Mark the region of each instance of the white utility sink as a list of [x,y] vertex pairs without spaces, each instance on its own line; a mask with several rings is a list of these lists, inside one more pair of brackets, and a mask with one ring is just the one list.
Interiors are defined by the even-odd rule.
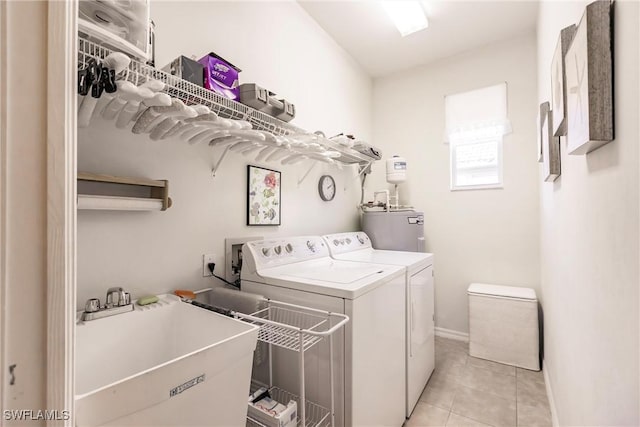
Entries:
[[78,323],[76,330],[76,426],[245,426],[253,353],[256,347],[258,327],[184,303],[172,295],[162,295],[159,303],[141,307],[136,305],[134,311],[105,318]]

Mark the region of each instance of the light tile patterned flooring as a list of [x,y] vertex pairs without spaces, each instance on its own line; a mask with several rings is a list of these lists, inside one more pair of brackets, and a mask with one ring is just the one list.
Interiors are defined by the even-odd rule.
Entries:
[[405,427],[440,426],[551,426],[551,415],[542,372],[535,372],[468,356],[467,343],[436,337],[435,354],[435,370],[426,387],[410,419],[405,423]]

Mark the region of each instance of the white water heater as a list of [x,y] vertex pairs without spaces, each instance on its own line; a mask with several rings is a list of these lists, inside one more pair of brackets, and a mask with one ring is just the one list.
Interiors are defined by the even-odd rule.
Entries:
[[407,178],[407,164],[406,159],[395,155],[386,161],[386,179],[388,183],[396,185],[405,182]]

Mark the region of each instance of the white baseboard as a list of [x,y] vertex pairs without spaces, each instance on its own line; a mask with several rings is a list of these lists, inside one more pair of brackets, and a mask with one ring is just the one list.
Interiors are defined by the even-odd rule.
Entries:
[[560,426],[557,413],[555,403],[548,372],[546,361],[543,358],[543,372],[545,383],[546,390],[549,402],[551,413],[552,423],[553,427],[557,427]]
[[443,328],[439,327],[435,327],[435,335],[439,337],[457,340],[465,342],[469,342],[469,334],[453,330]]

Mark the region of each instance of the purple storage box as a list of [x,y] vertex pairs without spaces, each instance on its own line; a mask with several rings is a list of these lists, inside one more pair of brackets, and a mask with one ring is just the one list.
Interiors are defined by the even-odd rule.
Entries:
[[216,54],[212,52],[197,61],[204,66],[204,87],[230,99],[235,100],[239,100],[240,95],[239,84],[239,80],[238,76],[242,69],[240,69]]

